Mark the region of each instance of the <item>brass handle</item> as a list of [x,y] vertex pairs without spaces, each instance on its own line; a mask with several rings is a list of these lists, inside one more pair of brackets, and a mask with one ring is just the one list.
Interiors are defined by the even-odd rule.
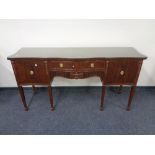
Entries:
[[33,75],[34,73],[35,72],[31,70],[30,73],[30,75]]
[[63,68],[63,63],[60,63],[59,66],[61,68]]
[[124,75],[124,71],[122,71],[124,70],[120,71],[120,75]]
[[72,68],[75,68],[74,64],[73,66],[72,64]]
[[94,63],[92,63],[90,64],[91,68],[94,68]]

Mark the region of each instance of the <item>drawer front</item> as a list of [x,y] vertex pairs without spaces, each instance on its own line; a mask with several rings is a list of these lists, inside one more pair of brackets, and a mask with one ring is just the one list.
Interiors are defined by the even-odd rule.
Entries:
[[141,61],[137,60],[113,60],[109,61],[107,73],[106,80],[106,84],[134,84],[136,82],[137,76],[139,73],[139,67],[140,63],[139,62]]
[[49,70],[58,71],[81,71],[85,70],[92,71],[97,70],[95,71],[99,70],[103,70],[101,71],[105,70],[105,63],[106,65],[105,61],[50,61],[49,60],[48,65]]
[[38,83],[43,84],[48,82],[49,81],[48,74],[46,71],[46,67],[44,61],[36,60],[18,60],[14,62],[14,67],[17,81],[21,84],[25,84]]
[[73,70],[75,67],[74,63],[71,61],[48,61],[48,69],[54,71],[60,71],[69,70]]
[[105,68],[106,62],[104,61],[80,61],[80,63],[79,61],[77,65],[78,67],[76,68],[83,70],[87,70],[91,71],[92,69],[92,71],[97,70],[105,70]]
[[72,79],[82,79],[91,77],[95,76],[100,77],[104,77],[104,72],[100,71],[102,72],[91,72],[87,71],[89,72],[85,71],[54,71],[52,72],[51,73],[51,77],[53,77],[58,76],[67,78]]

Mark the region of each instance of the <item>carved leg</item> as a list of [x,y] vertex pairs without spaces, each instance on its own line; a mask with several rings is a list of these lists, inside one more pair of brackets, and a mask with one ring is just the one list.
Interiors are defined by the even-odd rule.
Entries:
[[35,94],[36,89],[34,84],[33,86],[32,84],[33,94]]
[[22,86],[18,86],[19,91],[21,99],[25,109],[25,111],[28,111],[28,107],[26,103],[24,92],[23,87]]
[[50,86],[48,86],[48,90],[49,98],[50,98],[51,110],[54,111],[53,98],[52,91],[52,87]]
[[104,109],[104,100],[106,87],[105,85],[102,85],[102,92],[101,99],[100,110],[103,111]]
[[129,111],[130,111],[131,103],[135,92],[136,86],[131,86],[130,95],[128,101],[128,105],[126,110]]

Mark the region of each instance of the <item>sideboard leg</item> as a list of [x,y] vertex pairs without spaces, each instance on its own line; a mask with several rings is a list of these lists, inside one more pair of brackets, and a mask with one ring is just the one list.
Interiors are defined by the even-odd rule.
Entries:
[[127,109],[125,110],[130,111],[131,105],[132,100],[136,89],[136,86],[131,86],[130,95],[129,96]]
[[102,89],[101,102],[100,106],[100,110],[103,111],[104,109],[104,100],[106,88],[104,84],[102,87]]
[[28,111],[28,107],[26,103],[24,92],[23,87],[22,86],[18,86],[19,91],[21,99],[25,109],[25,111]]
[[52,93],[52,87],[50,86],[48,86],[48,92],[50,100],[51,108],[52,111],[54,111],[53,96]]

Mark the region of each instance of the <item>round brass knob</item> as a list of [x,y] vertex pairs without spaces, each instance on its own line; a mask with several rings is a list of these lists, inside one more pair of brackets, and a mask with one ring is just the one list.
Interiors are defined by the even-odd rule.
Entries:
[[30,73],[30,75],[33,75],[34,73],[35,72],[31,70]]
[[120,75],[124,75],[124,71],[122,71],[124,70],[120,71]]
[[63,63],[60,63],[59,66],[61,68],[63,68]]
[[36,67],[39,65],[37,64],[33,65]]
[[94,68],[94,63],[92,63],[90,64],[91,68]]
[[75,68],[74,64],[73,66],[72,64],[72,68]]

